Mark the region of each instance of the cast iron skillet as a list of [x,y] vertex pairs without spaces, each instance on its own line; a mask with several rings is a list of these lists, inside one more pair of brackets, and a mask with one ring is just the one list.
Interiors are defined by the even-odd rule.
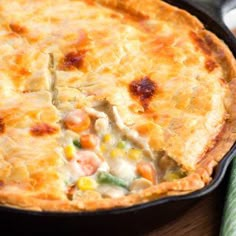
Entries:
[[[41,232],[75,232],[85,234],[93,232],[99,235],[102,233],[112,235],[116,234],[129,235],[134,234],[136,235],[141,234],[155,227],[155,228],[171,220],[180,215],[197,201],[215,189],[221,182],[231,161],[236,154],[236,143],[220,163],[215,171],[213,180],[208,186],[203,189],[187,195],[168,197],[162,199],[128,208],[105,211],[100,211],[89,213],[85,213],[35,212],[5,207],[0,207],[0,232],[22,232],[26,233]],[[233,36],[224,24],[222,18],[223,14],[231,8],[236,7],[236,0],[196,0],[189,2],[186,0],[165,0],[166,2],[184,9],[196,16],[205,24],[206,28],[213,32],[226,42],[236,57],[236,42]]]

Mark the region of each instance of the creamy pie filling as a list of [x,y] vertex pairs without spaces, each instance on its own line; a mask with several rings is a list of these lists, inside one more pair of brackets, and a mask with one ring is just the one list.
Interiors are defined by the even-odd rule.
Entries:
[[94,108],[75,109],[63,114],[64,135],[61,141],[64,150],[65,164],[64,168],[66,189],[68,198],[72,200],[87,194],[96,194],[104,197],[117,198],[132,193],[137,192],[156,184],[165,181],[174,181],[187,175],[176,163],[163,152],[156,152],[152,151],[146,139],[139,136],[137,132],[131,129],[124,124],[115,106],[105,103],[98,107]]

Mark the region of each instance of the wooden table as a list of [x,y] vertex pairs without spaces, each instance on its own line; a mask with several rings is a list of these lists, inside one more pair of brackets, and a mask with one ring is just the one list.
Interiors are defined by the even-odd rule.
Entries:
[[227,181],[228,174],[218,189],[203,199],[185,213],[183,216],[164,226],[155,230],[146,236],[215,236],[219,235],[222,214],[226,191]]

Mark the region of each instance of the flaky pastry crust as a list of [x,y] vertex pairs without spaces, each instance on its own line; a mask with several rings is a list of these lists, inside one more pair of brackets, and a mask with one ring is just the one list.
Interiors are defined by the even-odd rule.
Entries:
[[[0,66],[0,72],[3,78],[0,90],[2,97],[1,105],[0,130],[1,134],[0,145],[0,164],[1,172],[0,201],[2,205],[41,211],[90,211],[128,207],[172,195],[181,195],[198,190],[209,184],[212,179],[213,170],[236,141],[236,66],[234,57],[226,45],[218,38],[206,29],[195,17],[184,11],[160,1],[150,0],[143,1],[133,0],[65,1],[61,0],[54,2],[45,0],[41,7],[39,1],[35,1],[40,20],[38,20],[45,28],[39,30],[39,37],[32,30],[35,26],[27,23],[27,16],[25,27],[22,15],[16,16],[14,23],[6,15],[10,10],[6,7],[4,2],[0,0],[0,18],[4,19],[0,30],[7,33],[1,37],[0,42],[5,42],[10,39],[14,50],[18,50],[15,56],[16,74],[11,71],[14,65],[10,65],[6,59],[11,56],[12,50],[6,43],[0,50],[9,52],[3,61],[5,69]],[[110,83],[107,88],[105,83],[98,84],[98,89],[102,93],[94,94],[101,100],[105,98],[119,109],[125,122],[129,123],[143,135],[148,134],[150,138],[149,142],[155,151],[163,149],[180,165],[189,172],[188,176],[179,180],[157,184],[136,194],[131,194],[117,199],[101,198],[91,196],[71,201],[65,196],[61,176],[56,170],[63,164],[60,160],[60,151],[55,140],[60,136],[61,130],[58,113],[75,106],[71,102],[83,84],[80,79],[88,72],[82,68],[88,64],[92,70],[97,63],[89,53],[90,46],[86,35],[80,34],[81,45],[86,49],[79,48],[80,54],[76,58],[85,58],[83,64],[78,60],[76,65],[67,63],[74,54],[67,49],[75,47],[72,43],[74,35],[68,35],[61,37],[63,27],[53,30],[65,17],[58,6],[57,12],[53,13],[53,5],[64,6],[69,8],[68,4],[75,4],[82,1],[89,7],[94,8],[98,7],[106,17],[117,20],[134,28],[134,36],[140,37],[140,41],[149,45],[145,53],[151,57],[158,66],[154,69],[150,67],[141,68],[143,64],[148,65],[144,57],[140,55],[140,61],[133,65],[141,67],[131,70],[134,74],[130,80],[137,79],[138,73],[142,76],[148,76],[154,79],[157,84],[158,93],[151,101],[143,100],[134,95],[130,95],[128,89],[124,90],[131,81],[125,77],[119,84],[119,89],[109,74],[106,80]],[[184,104],[189,95],[186,87],[186,97],[169,101],[163,88],[167,85],[167,80],[158,77],[158,73],[164,77],[179,79],[181,85],[181,74],[198,77],[199,83],[207,83],[204,91],[198,91],[203,100],[194,100],[193,110],[187,110],[191,103]],[[187,127],[173,128],[176,133],[180,132],[179,136],[165,140],[169,133],[163,133],[163,127],[167,127],[165,122],[155,117],[159,110],[164,110],[158,100],[168,101],[163,107],[175,102],[179,110],[172,107],[166,107],[179,117],[182,109],[185,113],[186,120],[177,120],[176,122],[184,122]],[[182,69],[183,65],[180,61],[181,56],[175,60],[173,53],[183,53],[173,49],[174,45],[182,49],[186,48],[186,58],[184,66],[194,68],[193,64],[204,64],[204,71],[187,72]],[[200,123],[204,122],[206,133],[200,124],[193,129],[202,129],[198,137],[206,138],[207,142],[200,145],[200,151],[195,143],[198,140],[189,133],[189,128],[193,119]],[[125,108],[123,103],[113,95],[113,88],[118,89],[127,103],[134,110]],[[205,117],[216,108],[217,112],[212,114],[217,122],[207,127]],[[8,137],[19,146],[16,153],[11,153],[11,146],[5,147]],[[220,97],[215,97],[217,104],[208,104],[207,92],[216,95],[219,91]],[[43,148],[43,154],[34,163],[29,159]],[[26,149],[20,151],[20,145],[24,146],[24,142],[28,145],[36,145],[34,151]],[[80,106],[86,106],[89,100],[86,96],[82,99],[83,94],[77,99],[81,102]],[[135,38],[130,37],[131,45],[135,50],[138,43]],[[193,138],[192,146],[181,149],[190,138]],[[151,119],[155,132],[150,133],[147,127]],[[68,20],[75,24],[77,19],[69,16],[74,14],[68,11]],[[54,54],[54,69],[50,68],[51,57],[46,55]],[[28,166],[28,170],[23,166],[19,159],[24,159]],[[102,37],[98,29],[91,37]],[[170,68],[161,69],[162,63],[169,64]],[[107,42],[98,41],[98,45],[105,47]],[[74,71],[72,67],[81,67],[81,72]],[[28,5],[29,1],[12,1]],[[121,70],[115,72],[119,76],[126,72]],[[89,95],[93,94],[90,86],[86,91]],[[93,82],[92,74],[85,78]],[[104,63],[109,62],[110,58],[102,58]],[[184,83],[182,87],[176,88],[180,91],[185,90]],[[103,88],[107,89],[112,88],[110,92],[103,92]],[[57,89],[57,94],[51,90],[52,86]],[[148,41],[148,36],[152,36],[156,39]],[[110,55],[112,60],[116,60],[116,55]],[[51,17],[50,23],[46,22],[47,17]],[[214,122],[214,118],[209,118],[208,122]],[[184,82],[191,84],[187,79],[183,78]],[[110,71],[118,69],[114,65]],[[13,95],[14,99],[9,99],[9,94]],[[13,112],[19,115],[12,118]],[[30,133],[25,130],[31,126]],[[165,70],[170,70],[170,74],[166,74]],[[193,149],[196,154],[189,153]],[[13,8],[18,6],[8,4]],[[47,40],[47,34],[52,38]],[[36,87],[34,81],[39,81]],[[9,158],[10,153],[15,158]],[[171,146],[169,141],[176,144]],[[36,166],[43,167],[36,170]],[[140,111],[143,115],[140,120]],[[153,125],[153,121],[159,125]],[[44,52],[39,51],[43,48]]]

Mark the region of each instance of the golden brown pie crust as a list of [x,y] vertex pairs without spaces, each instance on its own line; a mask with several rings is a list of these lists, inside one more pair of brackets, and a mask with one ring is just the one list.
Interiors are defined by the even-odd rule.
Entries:
[[[100,209],[108,209],[122,207],[127,207],[147,202],[171,195],[182,195],[200,189],[209,184],[212,179],[213,170],[235,142],[236,138],[236,72],[236,65],[234,57],[226,45],[219,39],[215,35],[204,29],[203,25],[194,17],[188,13],[167,4],[161,1],[149,0],[144,1],[132,0],[98,0],[97,2],[101,3],[118,11],[128,13],[137,20],[149,17],[155,19],[156,17],[160,18],[164,21],[172,21],[176,23],[177,27],[183,26],[193,31],[191,37],[196,45],[206,56],[210,58],[206,63],[209,73],[215,68],[216,63],[223,68],[224,76],[222,80],[222,84],[228,84],[231,92],[228,96],[227,105],[227,119],[218,135],[202,156],[200,161],[198,162],[195,170],[185,178],[172,182],[165,182],[144,190],[137,194],[133,194],[116,199],[99,199],[91,197],[87,199],[80,199],[76,201],[71,201],[49,194],[35,191],[15,192],[13,188],[9,188],[2,183],[0,187],[0,201],[2,205],[36,210],[39,211],[92,211]],[[53,125],[47,129],[42,123],[39,128],[36,128],[36,133],[47,130],[55,135],[56,129],[54,126],[55,120],[53,119],[49,122]],[[24,34],[24,29],[11,25],[11,28],[19,34]],[[0,121],[0,132],[4,129]],[[86,1],[92,4],[94,1]],[[214,61],[210,61],[213,57]],[[79,62],[77,65],[80,66]]]

